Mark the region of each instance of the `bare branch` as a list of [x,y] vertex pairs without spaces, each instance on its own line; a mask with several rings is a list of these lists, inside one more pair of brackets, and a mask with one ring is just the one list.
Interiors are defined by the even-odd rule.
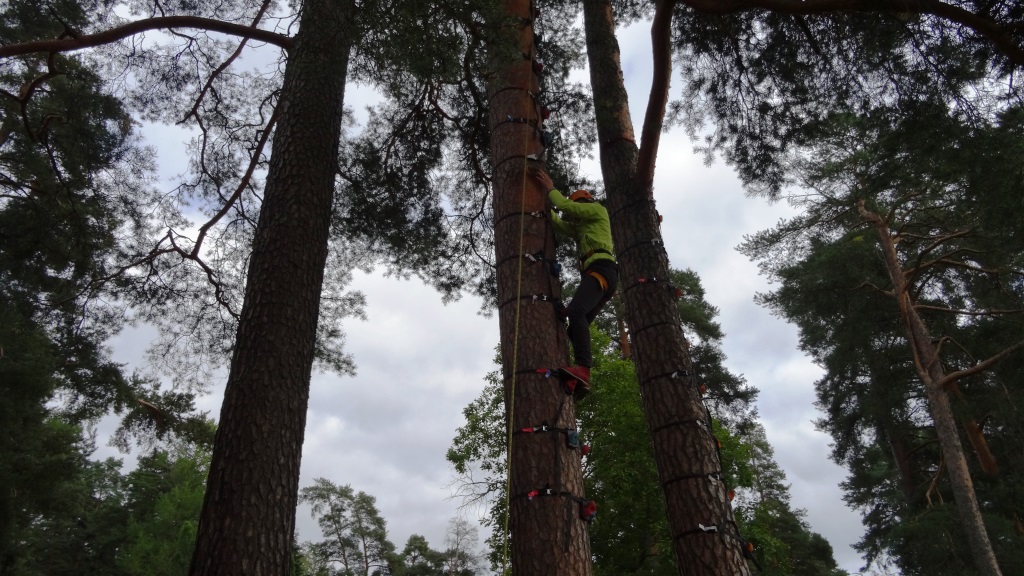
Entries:
[[226,300],[224,287],[217,276],[217,272],[213,269],[197,255],[195,255],[177,245],[173,231],[169,231],[167,236],[174,252],[178,254],[183,258],[195,262],[204,272],[209,282],[214,288],[214,296],[216,300],[236,321],[239,317],[239,313],[232,308],[231,303]]
[[870,288],[879,292],[885,295],[895,297],[895,292],[891,290],[887,290],[880,287],[871,282],[867,281],[863,281],[862,283],[855,287],[854,286],[854,290],[858,290],[862,288]]
[[943,244],[953,239],[964,237],[970,234],[974,229],[965,229],[944,235],[934,239],[929,245],[922,249],[922,254],[928,253]]
[[47,122],[37,131],[32,130],[28,115],[28,104],[31,98],[38,88],[53,78],[63,74],[56,66],[54,56],[51,52],[47,59],[47,71],[39,76],[24,84],[20,89],[17,96],[4,90],[2,94],[18,102],[22,121],[26,133],[33,142],[41,141],[45,133],[51,115],[47,115]]
[[259,164],[263,149],[277,121],[280,107],[276,106],[265,128],[262,132],[256,148],[253,153],[246,171],[231,197],[227,199],[219,211],[208,221],[200,227],[198,236],[189,257],[196,259],[202,244],[209,229],[219,221],[239,199],[243,191],[247,187],[256,168]]
[[944,376],[937,384],[942,387],[945,388],[964,378],[977,374],[984,371],[1018,349],[1024,347],[1024,341],[1020,341],[983,361],[969,368],[951,373]]
[[264,42],[289,51],[293,45],[293,39],[277,33],[249,26],[214,19],[189,16],[169,16],[145,19],[133,22],[98,33],[50,40],[41,40],[0,46],[0,57],[7,57],[48,52],[67,52],[109,44],[146,31],[179,28],[191,28],[223,33]]
[[[178,123],[183,123],[190,117],[197,114],[199,108],[206,93],[212,85],[215,79],[235,61],[240,55],[251,36],[244,36],[239,43],[232,55],[223,62],[209,77],[200,92],[192,108]],[[257,25],[270,5],[270,0],[265,0],[252,22],[251,28],[255,30]]]
[[[969,270],[986,274],[997,274],[999,270],[985,268],[954,260],[949,259],[950,254],[946,256],[929,261],[910,269],[906,270],[907,277],[912,277],[922,271],[936,266],[942,264],[949,267],[956,268],[963,268]],[[952,252],[954,254],[962,250]]]
[[977,316],[998,316],[1022,313],[1024,309],[1000,309],[975,311],[960,309],[956,309],[945,307],[918,304],[913,307],[919,310],[925,310],[962,315]]

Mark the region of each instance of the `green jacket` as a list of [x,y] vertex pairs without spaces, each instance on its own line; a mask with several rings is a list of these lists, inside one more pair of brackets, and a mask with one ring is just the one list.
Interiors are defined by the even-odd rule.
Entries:
[[575,240],[581,262],[581,269],[584,269],[597,259],[615,260],[609,217],[606,209],[598,202],[574,202],[566,198],[556,188],[549,191],[548,196],[555,209],[561,212],[562,218],[553,210],[551,214],[552,222],[556,231]]

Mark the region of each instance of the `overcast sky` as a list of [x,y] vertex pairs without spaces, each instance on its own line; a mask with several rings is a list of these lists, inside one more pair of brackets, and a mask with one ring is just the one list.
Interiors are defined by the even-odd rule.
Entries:
[[[388,524],[390,538],[400,549],[411,534],[424,534],[434,548],[442,548],[448,521],[460,513],[458,500],[452,498],[453,473],[444,457],[457,428],[463,423],[462,409],[482,391],[484,375],[496,368],[493,360],[499,337],[497,319],[479,316],[480,302],[471,296],[445,307],[437,293],[419,283],[357,273],[353,287],[367,296],[369,321],[347,321],[347,351],[354,356],[358,369],[357,377],[313,374],[300,486],[309,486],[317,476],[372,494]],[[693,269],[701,276],[709,302],[720,310],[719,320],[725,332],[726,367],[760,390],[758,409],[777,460],[789,479],[794,507],[805,509],[810,527],[830,540],[840,566],[854,574],[863,563],[851,546],[863,533],[858,514],[844,506],[838,485],[846,473],[828,459],[829,438],[814,428],[813,421],[823,415],[814,406],[813,383],[822,372],[797,350],[796,330],[752,302],[755,293],[769,288],[754,265],[734,250],[745,235],[769,227],[793,212],[788,206],[747,198],[731,169],[720,161],[708,167],[683,133],[678,130],[663,137],[656,171],[655,198],[664,220],[662,231],[672,267]],[[644,23],[619,34],[623,67],[635,123],[642,121],[650,80],[650,29]],[[162,174],[183,172],[180,161],[186,135],[172,129],[146,134],[149,142],[160,145]],[[143,329],[126,333],[112,342],[117,360],[136,364],[150,333]],[[319,540],[320,534],[306,508],[299,508],[299,540]],[[216,419],[223,393],[223,380],[199,404]],[[366,92],[350,86],[346,104],[360,112]],[[596,162],[583,168],[592,179],[601,179]],[[680,79],[674,76],[672,96],[678,97]]]

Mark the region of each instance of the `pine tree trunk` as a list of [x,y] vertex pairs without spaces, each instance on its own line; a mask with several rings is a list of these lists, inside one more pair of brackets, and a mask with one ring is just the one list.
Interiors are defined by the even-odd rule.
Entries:
[[666,251],[651,240],[661,240],[658,218],[651,195],[650,181],[653,176],[653,157],[649,172],[638,178],[638,151],[628,108],[610,2],[601,0],[583,2],[588,55],[597,120],[602,169],[608,197],[613,236],[620,265],[620,284],[644,406],[653,441],[655,457],[668,509],[673,544],[681,574],[689,576],[732,576],[749,574],[741,539],[734,523],[726,486],[714,476],[722,471],[716,440],[711,432],[709,418],[693,377],[673,377],[693,372],[672,287],[667,282],[669,267]]
[[898,260],[894,241],[887,224],[879,215],[867,210],[862,201],[859,207],[861,215],[874,226],[879,236],[885,262],[899,306],[901,317],[928,400],[929,408],[937,434],[943,458],[946,464],[954,497],[970,544],[976,568],[984,576],[1001,576],[1001,572],[991,545],[975,493],[972,480],[962,446],[948,395],[941,385],[945,375],[936,348],[926,325],[915,309],[904,272]]
[[886,439],[895,464],[900,476],[900,487],[905,498],[909,503],[919,483],[918,476],[910,461],[911,452],[903,435],[893,427],[879,421],[876,425],[877,434]]
[[192,575],[281,575],[290,573],[301,456],[321,290],[323,281],[349,49],[347,23],[353,9],[350,0],[309,0],[303,3],[301,26],[287,64],[266,189],[254,239],[242,311],[222,408],[191,570]]
[[[574,403],[556,378],[546,378],[535,369],[562,366],[567,362],[567,346],[563,326],[553,302],[533,297],[560,298],[560,284],[545,263],[527,261],[522,255],[543,252],[547,258],[554,259],[553,231],[547,217],[547,194],[527,172],[527,156],[543,152],[538,130],[541,126],[539,103],[533,96],[539,92],[539,76],[534,72],[530,55],[534,55],[530,0],[506,0],[504,6],[513,28],[519,32],[519,50],[526,58],[496,63],[503,72],[489,85],[491,140],[491,158],[494,168],[493,199],[501,350],[507,414],[512,430],[548,425],[557,428],[575,428]],[[509,458],[510,492],[511,565],[515,576],[587,576],[591,574],[589,539],[586,524],[578,517],[583,488],[580,451],[569,448],[565,431],[513,434]],[[527,123],[509,121],[510,116],[535,122],[537,129]],[[532,498],[526,495],[535,490],[543,492]],[[543,496],[545,488],[554,492]]]

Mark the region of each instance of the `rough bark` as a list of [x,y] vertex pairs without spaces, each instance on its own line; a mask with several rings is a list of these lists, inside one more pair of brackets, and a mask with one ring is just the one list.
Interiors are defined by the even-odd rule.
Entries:
[[[554,259],[554,233],[548,220],[546,193],[528,173],[529,156],[543,152],[539,136],[542,120],[536,95],[541,87],[531,62],[536,56],[533,44],[532,7],[529,0],[505,0],[504,7],[518,33],[521,60],[499,63],[503,70],[489,86],[494,215],[501,350],[508,420],[513,431],[545,425],[562,429],[575,428],[574,404],[557,379],[545,377],[535,369],[562,366],[569,360],[563,325],[553,302],[534,297],[560,298],[560,284],[546,264],[525,259],[522,255],[544,252],[546,258]],[[591,574],[589,539],[586,523],[578,517],[583,490],[580,452],[569,447],[564,429],[547,432],[512,434],[509,456],[510,488],[511,565],[516,576],[587,576]],[[530,491],[552,489],[555,494],[526,497]],[[509,117],[527,119],[536,125],[508,121]]]
[[912,350],[919,375],[924,385],[929,407],[954,496],[971,548],[975,565],[980,574],[988,576],[1001,576],[1001,572],[991,545],[975,493],[972,480],[955,421],[949,398],[943,386],[946,377],[927,326],[914,308],[906,275],[899,262],[893,237],[886,222],[881,216],[866,209],[862,200],[859,206],[861,216],[874,227],[878,234],[886,267],[893,285],[893,292],[898,302],[901,318]]
[[278,575],[290,573],[300,464],[319,305],[327,253],[328,233],[351,35],[345,33],[352,8],[350,0],[310,0],[304,3],[300,28],[286,69],[266,189],[254,240],[243,305],[225,393],[191,570],[192,575]]
[[[709,417],[695,383],[673,289],[667,282],[669,267],[667,255],[661,247],[659,221],[651,193],[658,130],[645,130],[644,147],[652,146],[642,154],[636,145],[620,64],[610,3],[606,1],[583,2],[588,54],[598,127],[601,164],[612,218],[612,230],[620,265],[620,285],[644,407],[653,440],[659,478],[665,495],[674,548],[681,574],[689,576],[750,574],[744,555],[744,544],[736,530],[726,485],[716,478],[721,469],[717,440],[711,433]],[[662,46],[658,24],[674,2],[658,2],[661,13],[655,16],[655,50]],[[651,92],[667,90],[667,75],[657,75]],[[662,122],[657,110],[649,110],[645,126]],[[662,102],[663,95],[651,93],[651,103]],[[638,157],[646,158],[645,165],[638,168]]]

